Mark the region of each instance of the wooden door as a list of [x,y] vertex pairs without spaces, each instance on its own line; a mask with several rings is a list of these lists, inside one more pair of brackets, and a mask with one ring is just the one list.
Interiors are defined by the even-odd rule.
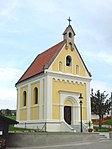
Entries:
[[64,118],[65,122],[69,124],[70,126],[71,124],[71,106],[65,106],[64,109]]

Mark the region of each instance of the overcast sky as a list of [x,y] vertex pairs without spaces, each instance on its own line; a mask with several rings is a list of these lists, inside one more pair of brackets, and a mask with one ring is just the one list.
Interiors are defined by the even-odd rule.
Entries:
[[7,108],[12,109],[16,109],[16,91],[15,84],[27,68],[38,54],[57,43],[63,40],[62,34],[65,29],[68,25],[67,18],[70,16],[72,20],[71,24],[76,34],[75,38],[75,42],[77,47],[83,58],[89,70],[92,74],[93,81],[91,83],[91,89],[93,86],[94,90],[100,89],[102,91],[112,92],[112,88],[112,32],[112,0],[56,0],[0,0],[0,109]]

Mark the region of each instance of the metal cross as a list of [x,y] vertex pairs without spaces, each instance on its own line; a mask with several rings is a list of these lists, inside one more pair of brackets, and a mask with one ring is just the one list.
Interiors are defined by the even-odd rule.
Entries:
[[69,26],[70,24],[70,23],[72,20],[71,21],[70,16],[67,20],[69,21]]

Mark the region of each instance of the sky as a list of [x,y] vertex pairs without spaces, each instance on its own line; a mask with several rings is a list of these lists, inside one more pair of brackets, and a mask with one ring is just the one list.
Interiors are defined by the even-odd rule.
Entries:
[[75,43],[85,63],[92,75],[91,87],[95,91],[99,89],[108,93],[112,92],[112,7],[112,0],[64,0],[65,1],[59,0],[0,0],[0,109],[16,109],[16,91],[15,84],[31,63],[38,54],[44,51],[54,45],[63,40],[62,34],[68,25],[68,17],[70,16],[72,20],[71,24],[76,34],[75,39]]

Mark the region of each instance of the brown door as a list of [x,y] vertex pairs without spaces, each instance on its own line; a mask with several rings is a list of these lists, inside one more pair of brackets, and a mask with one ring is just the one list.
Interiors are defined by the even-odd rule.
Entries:
[[64,109],[64,118],[65,122],[69,124],[70,126],[71,124],[71,106],[65,106]]

